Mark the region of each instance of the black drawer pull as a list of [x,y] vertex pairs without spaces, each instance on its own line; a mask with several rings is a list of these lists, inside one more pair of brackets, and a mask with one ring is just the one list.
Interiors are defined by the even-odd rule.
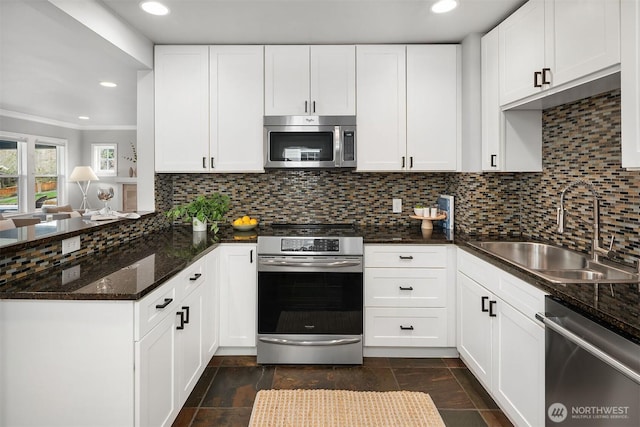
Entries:
[[497,317],[496,313],[494,313],[493,309],[496,303],[497,303],[494,299],[493,301],[490,301],[489,306],[489,316],[492,317]]
[[195,273],[194,276],[189,278],[190,281],[195,281],[199,279],[202,275],[201,273]]
[[182,306],[182,308],[185,312],[185,318],[184,323],[187,324],[189,323],[189,306]]
[[400,329],[403,330],[414,330],[414,327],[412,326],[405,327],[405,326],[400,325]]
[[400,256],[398,257],[402,260],[413,260],[413,256]]
[[158,309],[163,309],[167,307],[173,300],[172,298],[165,298],[163,304],[159,304],[155,306],[157,310]]
[[185,321],[184,320],[184,313],[181,311],[176,313],[179,317],[180,315],[180,324],[175,328],[178,330],[183,330],[184,328]]
[[487,312],[489,311],[488,308],[487,309],[485,305],[486,301],[490,298],[488,296],[485,296],[481,297],[481,311],[483,312]]
[[399,289],[405,291],[412,291],[413,289],[413,287],[411,286],[407,287],[399,286]]

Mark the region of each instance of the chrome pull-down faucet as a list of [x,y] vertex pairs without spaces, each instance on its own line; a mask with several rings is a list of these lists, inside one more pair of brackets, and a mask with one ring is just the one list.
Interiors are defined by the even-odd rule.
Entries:
[[594,261],[598,261],[599,255],[609,255],[611,248],[608,250],[600,247],[599,227],[599,206],[600,196],[596,191],[593,184],[585,180],[576,180],[568,185],[562,190],[560,198],[560,203],[557,209],[557,229],[559,233],[563,233],[565,228],[565,217],[564,198],[567,191],[573,187],[582,186],[586,187],[591,193],[593,197],[593,221],[592,225],[593,229],[592,246],[592,257]]

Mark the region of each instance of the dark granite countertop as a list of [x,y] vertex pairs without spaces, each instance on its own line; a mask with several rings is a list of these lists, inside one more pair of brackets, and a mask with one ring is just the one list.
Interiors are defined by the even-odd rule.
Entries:
[[[175,226],[169,229],[136,239],[127,245],[120,245],[70,263],[64,264],[27,277],[8,282],[0,287],[0,299],[25,299],[138,300],[166,281],[220,243],[256,243],[258,234],[269,233],[269,227],[260,227],[256,230],[245,232],[234,231],[230,226],[223,226],[215,238],[209,233],[194,235],[190,226]],[[455,236],[436,228],[430,236],[423,235],[419,227],[386,227],[368,226],[359,228],[366,244],[455,244],[523,280],[558,298],[567,304],[594,318],[603,324],[633,339],[640,340],[640,285],[636,284],[553,284],[468,245],[469,240],[493,240],[485,237],[473,236]],[[137,274],[141,269],[148,270],[149,274]]]

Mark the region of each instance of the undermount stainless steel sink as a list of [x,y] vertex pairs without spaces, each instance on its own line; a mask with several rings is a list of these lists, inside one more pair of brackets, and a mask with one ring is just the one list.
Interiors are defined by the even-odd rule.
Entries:
[[555,283],[639,283],[639,275],[598,262],[593,261],[583,254],[552,245],[542,243],[522,242],[470,242],[471,246],[486,252],[542,278]]

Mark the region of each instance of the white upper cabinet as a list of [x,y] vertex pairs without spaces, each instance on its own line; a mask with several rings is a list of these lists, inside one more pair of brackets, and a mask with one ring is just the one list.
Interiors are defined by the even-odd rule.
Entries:
[[197,172],[208,171],[209,159],[209,57],[208,46],[155,46],[155,167],[157,172]]
[[622,167],[640,169],[640,3],[636,0],[621,0],[621,29],[622,33],[621,40],[621,103]]
[[310,68],[311,80],[311,114],[320,115],[356,115],[356,87],[355,78],[356,74],[355,55],[355,46],[311,46]]
[[210,172],[263,172],[263,100],[264,96],[263,73],[264,62],[263,46],[210,46],[210,156]]
[[460,123],[459,118],[460,98],[459,45],[417,45],[413,46],[391,45],[357,46],[357,81],[358,171],[414,171],[457,170],[460,141]]
[[157,172],[263,172],[262,142],[263,138],[263,46],[156,46],[155,85],[155,167]]
[[501,111],[499,99],[499,29],[497,28],[482,36],[481,45],[482,139],[482,170],[487,171],[516,172],[533,172],[542,170],[542,119],[541,110],[519,110]]
[[547,0],[545,5],[548,25],[545,27],[548,43],[554,49],[548,49],[547,54],[553,54],[547,61],[552,68],[551,75],[551,85],[558,85],[563,84],[616,64],[620,62],[620,0]]
[[540,73],[545,64],[544,0],[530,0],[499,25],[499,61],[500,101],[501,105],[523,98],[541,91],[541,76],[536,74],[538,81],[534,85],[534,73]]
[[357,98],[358,112],[356,120],[358,132],[358,149],[357,170],[362,171],[395,171],[404,170],[406,166],[406,52],[405,45],[365,45],[356,47],[357,75]]
[[406,52],[407,70],[407,143],[408,171],[453,171],[457,169],[460,150],[460,80],[461,76],[459,64],[460,45],[409,45]]
[[355,46],[265,46],[265,115],[355,115]]
[[587,82],[617,71],[611,67],[620,63],[620,4],[618,0],[530,0],[499,25],[500,65],[500,102],[502,106],[551,90],[557,91]]

